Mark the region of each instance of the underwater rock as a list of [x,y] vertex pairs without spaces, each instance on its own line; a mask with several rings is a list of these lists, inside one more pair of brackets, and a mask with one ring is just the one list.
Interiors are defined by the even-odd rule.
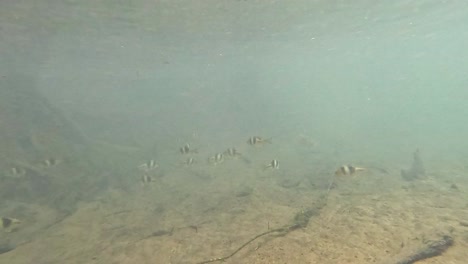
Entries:
[[418,148],[413,154],[413,162],[411,166],[408,170],[401,170],[401,175],[403,179],[409,181],[417,179],[425,178],[426,174],[426,172],[422,161],[420,157],[419,150]]

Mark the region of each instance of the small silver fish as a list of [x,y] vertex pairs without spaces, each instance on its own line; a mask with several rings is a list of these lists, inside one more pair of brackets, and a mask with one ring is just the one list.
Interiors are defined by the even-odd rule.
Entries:
[[353,165],[344,165],[340,167],[335,171],[335,175],[338,176],[348,175],[352,175],[357,172],[366,170],[365,168],[352,166]]
[[142,175],[142,179],[141,179],[143,184],[147,184],[153,181],[152,177],[149,174],[145,173]]
[[194,164],[195,163],[195,159],[193,157],[189,157],[189,159],[188,157],[184,163],[185,165],[189,165],[189,166]]
[[214,156],[210,157],[208,161],[213,164],[215,164],[215,165],[223,162],[224,160],[224,154],[220,153],[215,154]]
[[197,153],[199,152],[195,149],[191,149],[190,145],[188,143],[183,146],[184,147],[179,148],[180,153],[182,154]]
[[15,166],[10,169],[11,176],[14,177],[20,177],[25,175],[26,173],[26,169],[25,169],[21,167]]
[[270,168],[275,169],[279,169],[279,164],[278,160],[274,159],[270,162],[270,163],[265,166],[265,169]]
[[230,157],[235,158],[239,158],[246,163],[249,164],[252,162],[240,153],[234,148],[228,148],[224,153],[224,155]]
[[235,157],[242,155],[234,148],[228,148],[224,153],[226,156]]
[[186,144],[182,147],[178,150],[182,153],[180,154],[188,154],[190,151],[190,146],[188,143]]
[[59,159],[53,158],[48,158],[41,162],[41,165],[46,168],[52,167],[58,165],[61,161]]
[[145,172],[148,172],[155,169],[159,167],[159,166],[154,160],[150,160],[144,163],[139,165],[138,168],[139,169]]
[[247,142],[250,145],[257,145],[267,143],[272,143],[271,140],[272,139],[265,139],[261,137],[257,136],[253,136],[249,138]]

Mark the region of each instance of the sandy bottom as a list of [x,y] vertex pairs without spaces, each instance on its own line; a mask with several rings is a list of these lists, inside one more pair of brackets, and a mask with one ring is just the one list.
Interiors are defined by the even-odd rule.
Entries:
[[23,205],[24,209],[34,213],[34,218],[26,219],[17,231],[3,234],[8,240],[19,244],[15,250],[0,255],[0,263],[123,263],[195,263],[228,255],[254,236],[265,231],[293,223],[294,216],[302,210],[306,210],[327,194],[327,203],[318,216],[313,216],[306,227],[292,231],[283,236],[272,234],[257,239],[224,262],[226,263],[397,263],[399,255],[418,247],[423,241],[439,234],[450,234],[454,239],[454,244],[443,255],[418,262],[423,263],[466,263],[468,243],[468,175],[464,167],[437,170],[433,168],[427,179],[410,182],[400,179],[399,168],[387,173],[371,170],[352,177],[336,179],[334,187],[326,194],[332,174],[330,166],[324,166],[323,171],[311,171],[265,170],[248,165],[242,165],[242,160],[227,160],[223,163],[213,166],[203,164],[190,167],[181,166],[174,169],[152,183],[143,186],[137,179],[131,191],[112,189],[105,192],[93,202],[81,204],[78,210],[61,221],[53,223],[59,216],[52,210],[31,205]]

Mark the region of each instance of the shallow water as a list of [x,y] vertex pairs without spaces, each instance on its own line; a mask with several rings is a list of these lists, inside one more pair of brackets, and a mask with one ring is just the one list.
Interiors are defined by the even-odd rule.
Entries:
[[[448,232],[455,242],[443,255],[420,263],[463,263],[467,244],[467,131],[465,102],[468,97],[466,70],[468,33],[463,27],[468,21],[467,4],[461,1],[323,1],[258,1],[254,0],[158,1],[7,1],[0,2],[0,64],[1,78],[11,80],[11,76],[26,76],[30,85],[39,90],[74,126],[92,146],[93,160],[101,166],[95,171],[85,162],[73,164],[74,159],[68,159],[54,171],[46,173],[49,181],[82,167],[88,179],[96,180],[97,197],[76,197],[77,210],[64,214],[51,207],[25,199],[2,200],[0,214],[16,214],[25,218],[15,232],[7,233],[5,239],[16,245],[16,249],[0,255],[0,259],[16,263],[30,263],[33,258],[39,263],[194,263],[228,254],[256,234],[291,223],[296,213],[309,208],[325,195],[328,203],[308,226],[279,237],[269,236],[260,238],[229,259],[228,263],[373,263],[387,260],[418,247],[425,237]],[[408,181],[402,178],[401,171],[411,169],[415,149],[419,149],[426,173],[423,177]],[[151,172],[152,182],[143,185],[137,165],[152,158],[161,166]],[[365,167],[366,171],[349,177],[334,178],[335,169],[344,164]],[[242,154],[215,164],[208,162],[210,157],[233,146]],[[26,192],[35,193],[34,183],[21,178],[4,180]],[[252,136],[270,137],[273,142],[250,147],[246,141]],[[183,156],[178,149],[187,143],[196,151]],[[281,164],[278,170],[263,169],[274,158]],[[172,230],[171,235],[151,237],[152,232]],[[40,149],[36,155],[54,155],[53,149]],[[183,163],[190,156],[197,162],[190,166]],[[81,188],[79,179],[68,183]],[[20,142],[30,142],[27,136],[21,135]],[[50,195],[61,196],[60,187]],[[9,152],[0,154],[8,159]]]

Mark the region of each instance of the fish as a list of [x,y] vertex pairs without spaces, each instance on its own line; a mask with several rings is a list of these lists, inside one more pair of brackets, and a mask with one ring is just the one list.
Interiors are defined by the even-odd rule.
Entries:
[[41,165],[42,166],[46,168],[52,167],[58,165],[61,161],[61,160],[54,158],[49,158],[44,160],[40,163]]
[[226,156],[234,158],[239,158],[246,163],[249,164],[252,162],[243,155],[239,152],[238,152],[236,148],[228,148],[223,154]]
[[195,149],[191,149],[190,145],[187,142],[184,146],[179,148],[180,153],[182,154],[197,153],[199,152]]
[[145,172],[148,172],[155,169],[159,167],[159,165],[152,159],[144,163],[139,165],[138,168],[139,169]]
[[235,148],[228,148],[224,153],[224,155],[232,157],[236,157],[241,156],[241,152],[240,154]]
[[21,223],[21,221],[15,218],[6,217],[2,217],[0,218],[1,222],[1,226],[6,232],[10,232],[14,230],[15,226]]
[[279,169],[279,164],[278,160],[274,159],[271,162],[265,165],[265,169],[270,168],[275,169]]
[[18,166],[13,166],[15,167],[11,167],[10,172],[11,177],[16,178],[22,177],[22,176],[26,175],[26,169]]
[[353,165],[344,165],[340,167],[335,171],[335,175],[337,176],[348,175],[352,175],[357,172],[366,170],[366,168],[351,166]]
[[189,166],[194,164],[195,163],[195,159],[193,157],[189,157],[189,159],[188,157],[184,163],[182,164],[187,165]]
[[216,165],[223,162],[224,160],[224,154],[222,153],[216,153],[216,154],[208,159],[208,162]]
[[272,139],[265,139],[261,137],[257,136],[253,136],[249,138],[247,142],[250,145],[257,145],[267,143],[272,143],[271,140]]
[[190,146],[188,143],[186,144],[182,147],[180,147],[179,152],[180,150],[181,154],[186,154],[190,152]]
[[152,177],[149,174],[145,173],[143,174],[141,179],[143,184],[147,184],[153,181]]

